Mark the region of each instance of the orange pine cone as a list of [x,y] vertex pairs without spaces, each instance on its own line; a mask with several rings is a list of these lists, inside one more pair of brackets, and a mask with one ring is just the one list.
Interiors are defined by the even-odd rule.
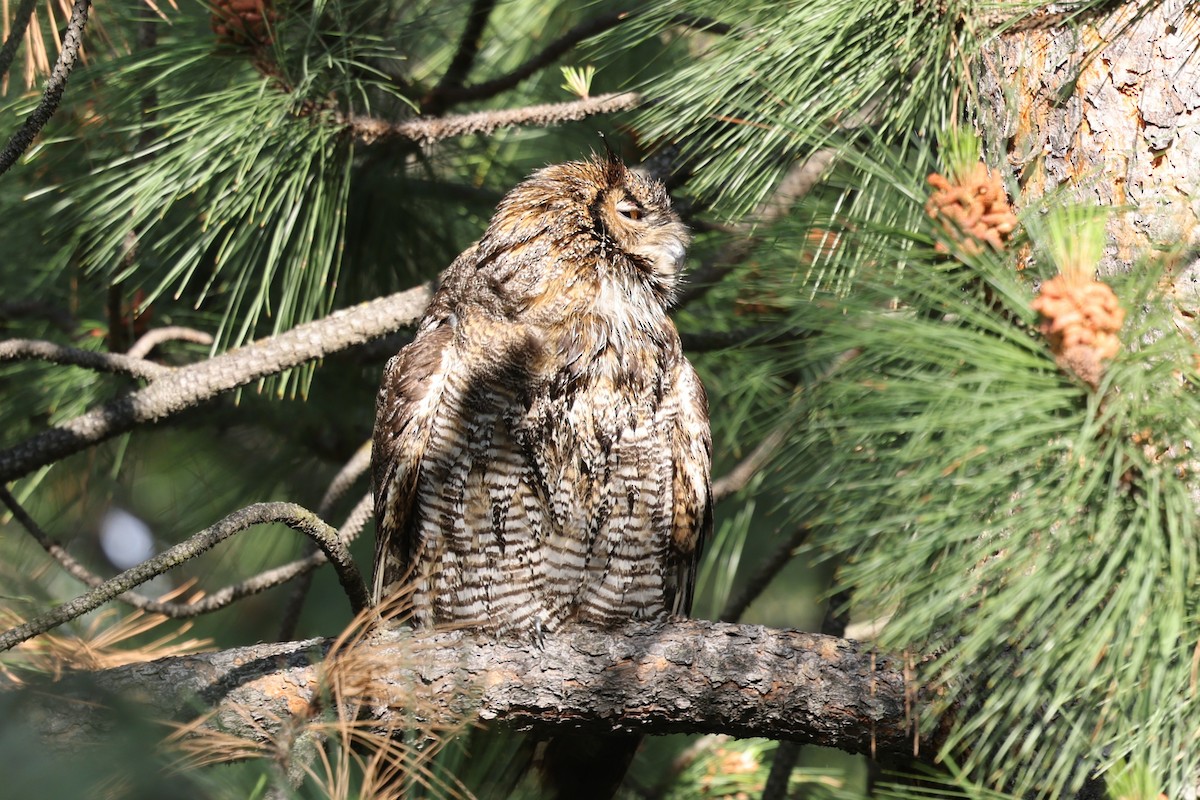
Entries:
[[[996,250],[1002,250],[1017,223],[998,175],[993,175],[983,163],[977,163],[962,184],[953,184],[945,177],[935,172],[927,177],[928,182],[935,190],[925,205],[926,213],[940,224],[947,234],[956,241],[964,252],[974,255],[982,252],[984,243]],[[948,251],[944,244],[938,242],[937,249],[941,252]]]
[[275,22],[278,17],[271,0],[214,0],[211,21],[212,30],[221,43],[241,49],[257,50],[271,44],[270,24]]
[[1126,315],[1109,285],[1091,279],[1071,280],[1062,274],[1042,284],[1039,296],[1033,302],[1031,307],[1044,317],[1039,329],[1047,338],[1058,362],[1095,387],[1103,373],[1102,361],[1113,358],[1120,350],[1120,341],[1117,335]]

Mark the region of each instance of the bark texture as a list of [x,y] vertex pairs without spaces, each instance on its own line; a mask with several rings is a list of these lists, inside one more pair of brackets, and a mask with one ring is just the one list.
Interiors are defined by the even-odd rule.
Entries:
[[[900,665],[853,641],[796,631],[701,621],[681,621],[662,626],[636,625],[612,631],[579,631],[547,639],[540,648],[531,643],[475,639],[463,632],[412,633],[401,630],[385,630],[361,642],[356,655],[382,684],[411,709],[414,692],[453,715],[476,716],[522,729],[626,730],[652,734],[691,732],[766,737],[818,744],[879,757],[934,753],[937,736],[915,740],[909,713],[915,698],[908,692]],[[198,710],[214,709],[211,724],[258,742],[277,734],[321,700],[323,661],[331,645],[330,640],[310,640],[165,659],[74,676],[85,681],[87,695],[109,692],[148,703],[160,719],[191,720]],[[93,703],[67,704],[58,696],[41,711],[37,726],[61,746],[86,741],[104,730],[103,716]]]
[[[990,161],[1006,160],[1022,190],[1016,205],[1026,207],[1061,189],[1063,201],[1073,199],[1109,207],[1129,206],[1129,213],[1112,215],[1109,225],[1110,243],[1100,268],[1102,274],[1129,269],[1135,261],[1159,248],[1181,244],[1193,249],[1200,241],[1200,62],[1193,56],[1200,8],[1182,0],[1109,5],[1104,15],[1069,22],[1062,17],[1004,34],[988,44],[978,62],[979,112]],[[1182,304],[1196,311],[1195,263],[1183,263],[1174,275]]]

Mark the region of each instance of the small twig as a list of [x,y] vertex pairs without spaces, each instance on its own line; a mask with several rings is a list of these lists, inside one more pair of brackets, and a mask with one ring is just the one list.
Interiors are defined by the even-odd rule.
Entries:
[[418,319],[432,294],[427,284],[394,295],[358,305],[204,361],[174,369],[139,390],[121,396],[40,433],[12,447],[0,451],[0,483],[6,483],[143,424],[163,421],[224,393],[262,378],[396,331]]
[[[333,506],[371,465],[371,441],[367,440],[341,469],[331,482],[317,508],[317,514],[323,518],[329,516]],[[297,581],[284,604],[278,637],[279,642],[293,638],[299,619],[312,584],[312,572],[305,572]],[[372,513],[371,492],[367,491],[367,497],[360,501],[340,530],[343,540],[348,542],[356,536]],[[359,521],[360,508],[366,503],[366,517]],[[310,542],[307,546],[311,557],[316,546]],[[347,527],[353,522],[357,527],[352,530]]]
[[124,375],[149,382],[170,372],[171,368],[128,354],[96,352],[40,340],[12,339],[0,342],[0,362],[34,359],[65,365],[76,366],[96,371]]
[[58,57],[46,85],[42,100],[26,119],[21,128],[11,137],[0,155],[0,174],[6,172],[27,149],[41,130],[57,110],[68,78],[77,60],[83,31],[87,21],[90,0],[75,0],[70,18]]
[[11,31],[0,50],[0,76],[6,76],[18,47],[24,37],[38,0],[21,0],[13,18]]
[[541,69],[553,63],[574,47],[583,41],[613,28],[643,12],[626,10],[612,13],[583,21],[549,44],[541,51],[509,73],[492,80],[468,86],[448,87],[440,94],[443,107],[453,104],[490,98],[515,87]]
[[761,795],[762,800],[786,800],[791,775],[799,758],[801,747],[798,743],[787,740],[780,740],[773,756],[771,767]]
[[[254,595],[297,578],[303,579],[328,561],[324,552],[312,544],[312,553],[288,563],[259,573],[244,580],[207,593],[201,598],[186,602],[177,602],[157,600],[134,591],[124,592],[115,599],[147,613],[159,614],[172,619],[188,619],[219,610],[247,596]],[[73,558],[59,543],[46,533],[6,489],[0,485],[0,501],[9,508],[15,518],[33,537],[38,544],[70,575],[91,588],[103,585],[107,579],[96,574]],[[355,507],[338,534],[348,546],[356,538],[371,515],[370,502],[364,519],[359,506]]]
[[370,605],[366,586],[346,546],[334,530],[306,509],[291,503],[259,503],[232,513],[217,523],[150,559],[120,574],[88,592],[0,635],[0,651],[5,651],[20,643],[74,619],[200,554],[226,539],[252,526],[265,523],[280,522],[318,542],[324,555],[333,563],[341,584],[347,594],[354,614]]
[[[297,564],[312,564],[312,566],[298,573],[298,578],[284,605],[278,637],[279,642],[293,639],[313,578],[313,569],[326,562],[324,555],[310,542],[307,546],[310,551],[304,559],[292,563]],[[373,495],[369,490],[350,513],[339,530],[342,541],[348,544],[358,537],[366,523],[373,515]]]
[[331,512],[332,507],[365,472],[370,468],[372,447],[369,438],[356,450],[354,454],[342,467],[331,482],[320,502],[317,512],[322,517],[326,516]]
[[587,117],[632,109],[642,103],[642,96],[635,92],[608,94],[555,104],[545,104],[513,109],[502,109],[445,117],[421,117],[400,122],[393,122],[356,115],[339,118],[349,132],[368,144],[387,138],[402,138],[427,146],[442,140],[473,134],[490,134],[501,128],[525,125],[543,128],[583,119]]
[[127,350],[126,355],[135,358],[145,358],[158,345],[168,341],[184,341],[202,345],[212,345],[213,337],[206,332],[181,326],[167,326],[150,330],[142,336]]
[[807,525],[800,525],[793,532],[787,541],[781,544],[773,554],[761,564],[758,570],[744,586],[741,592],[729,599],[719,617],[720,622],[736,622],[750,605],[790,561],[794,550],[802,544],[810,534],[811,530]]
[[711,491],[713,502],[718,502],[739,491],[755,476],[785,438],[784,429],[778,428],[767,435],[755,448],[752,452],[725,475],[713,482]]
[[474,0],[456,52],[449,66],[439,82],[421,102],[422,114],[433,115],[439,114],[447,105],[444,99],[446,94],[462,87],[476,60],[483,32],[495,6],[495,0]]

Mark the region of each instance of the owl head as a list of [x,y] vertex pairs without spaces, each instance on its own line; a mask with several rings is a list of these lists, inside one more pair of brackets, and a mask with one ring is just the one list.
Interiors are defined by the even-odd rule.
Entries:
[[573,269],[594,271],[599,280],[646,287],[664,308],[673,301],[690,235],[674,210],[663,184],[626,167],[617,156],[610,155],[545,167],[513,189],[501,202],[480,245],[480,259],[515,248],[524,251],[526,263],[537,261],[543,269],[554,266],[568,273]]

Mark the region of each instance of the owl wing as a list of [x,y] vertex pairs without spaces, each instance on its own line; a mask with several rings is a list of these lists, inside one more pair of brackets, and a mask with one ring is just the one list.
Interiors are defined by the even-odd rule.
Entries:
[[434,419],[438,412],[453,333],[453,325],[446,322],[420,331],[415,339],[388,362],[378,397],[372,454],[373,478],[375,490],[376,546],[372,600],[376,603],[393,594],[407,577],[419,554],[420,542],[418,532],[419,514],[417,489]]
[[399,589],[418,557],[421,542],[417,530],[419,519],[417,491],[424,458],[445,387],[455,325],[453,311],[456,298],[462,297],[475,265],[476,245],[470,246],[439,277],[439,287],[419,325],[415,339],[387,363],[378,396],[372,450],[372,467],[375,498],[376,544],[372,598],[376,604]]
[[672,462],[673,484],[672,532],[666,572],[666,604],[673,614],[686,616],[690,613],[700,557],[704,546],[711,535],[713,520],[710,476],[711,472],[712,447],[707,396],[696,372],[687,359],[681,359],[668,401],[677,404],[677,411],[669,433]]

